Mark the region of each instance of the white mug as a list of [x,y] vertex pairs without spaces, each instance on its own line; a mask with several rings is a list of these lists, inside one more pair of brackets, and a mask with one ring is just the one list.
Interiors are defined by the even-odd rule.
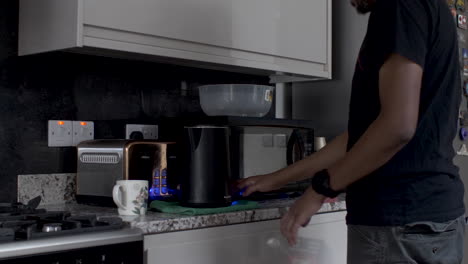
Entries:
[[113,199],[115,203],[118,207],[118,211],[119,215],[144,215],[146,214],[148,199],[148,181],[140,180],[119,180],[113,189]]

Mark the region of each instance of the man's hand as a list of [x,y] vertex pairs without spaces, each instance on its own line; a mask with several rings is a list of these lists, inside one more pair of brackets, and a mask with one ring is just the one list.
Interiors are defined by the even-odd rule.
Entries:
[[270,174],[255,176],[244,179],[239,182],[238,187],[240,189],[246,188],[243,194],[244,197],[249,195],[255,192],[266,192],[278,189],[288,183],[288,179],[279,172],[275,172]]
[[326,197],[322,196],[324,195],[317,194],[310,186],[303,195],[294,203],[286,214],[281,220],[281,231],[291,246],[295,245],[297,242],[297,232],[300,227],[305,227],[309,223],[310,219],[321,207]]

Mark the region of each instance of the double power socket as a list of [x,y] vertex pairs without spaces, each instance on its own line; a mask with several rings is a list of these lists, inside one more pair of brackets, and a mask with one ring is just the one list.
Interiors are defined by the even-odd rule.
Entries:
[[[58,120],[48,120],[48,147],[63,147],[76,146],[80,143],[87,140],[94,140],[94,122],[90,121],[80,121]],[[126,139],[158,139],[158,126],[156,125],[126,124]]]
[[125,133],[126,134],[125,139],[148,139],[153,140],[158,139],[158,126],[156,125],[133,124],[126,124]]
[[58,120],[48,120],[48,147],[62,147],[77,146],[80,142],[94,139],[94,122],[90,121],[80,121]]

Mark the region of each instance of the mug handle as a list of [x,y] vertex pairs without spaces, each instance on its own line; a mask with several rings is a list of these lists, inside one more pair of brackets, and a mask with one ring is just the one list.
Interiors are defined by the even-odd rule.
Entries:
[[115,185],[113,189],[113,199],[116,205],[120,208],[124,210],[127,210],[126,206],[124,206],[119,198],[120,196],[121,198],[121,188],[123,188],[123,186],[119,185]]

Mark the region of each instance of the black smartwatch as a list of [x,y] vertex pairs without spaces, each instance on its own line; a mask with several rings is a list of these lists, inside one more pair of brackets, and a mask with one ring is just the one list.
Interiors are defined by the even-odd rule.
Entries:
[[325,169],[315,174],[311,180],[311,185],[314,190],[319,194],[323,195],[330,198],[334,198],[338,196],[341,192],[339,191],[334,191],[330,186],[330,176],[327,170]]

